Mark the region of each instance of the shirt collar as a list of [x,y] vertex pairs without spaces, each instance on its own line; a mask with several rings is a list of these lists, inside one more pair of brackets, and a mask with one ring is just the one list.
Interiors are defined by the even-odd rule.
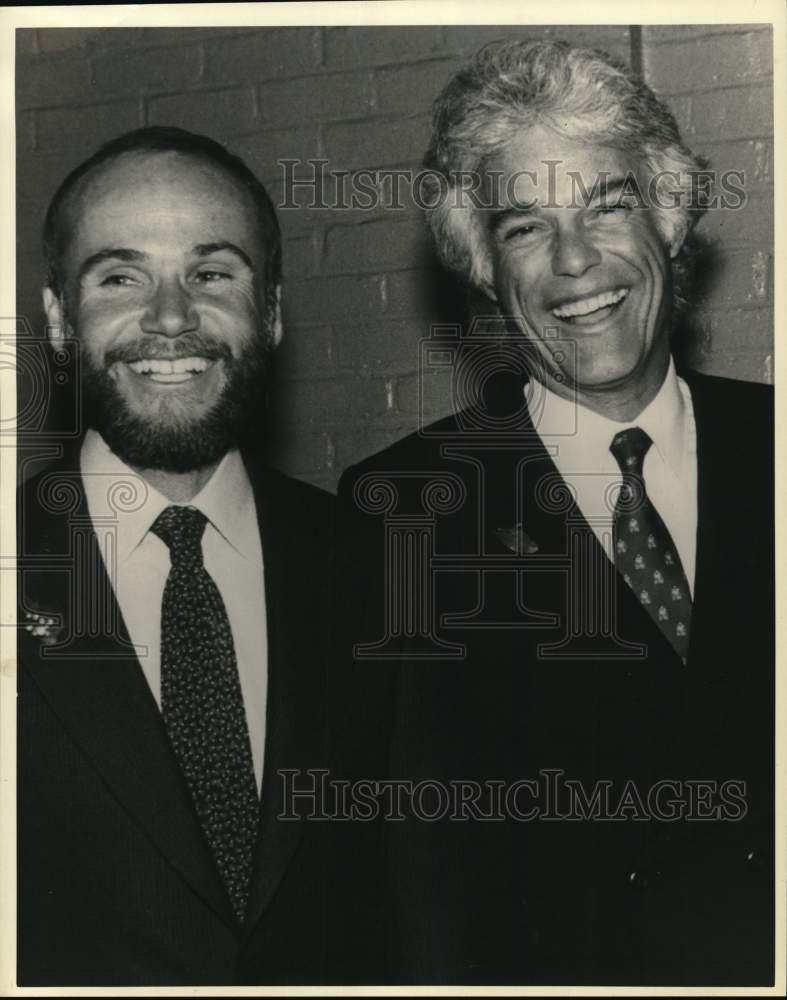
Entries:
[[577,470],[597,468],[600,456],[609,454],[609,447],[614,435],[629,427],[639,427],[647,432],[661,457],[679,478],[683,473],[686,408],[672,357],[664,382],[654,398],[637,417],[630,421],[617,422],[573,401],[559,396],[539,383],[530,382],[527,392],[528,402],[536,429],[544,442],[553,445],[557,444],[563,457],[568,458]]
[[253,493],[245,466],[238,450],[234,448],[226,454],[210,479],[189,504],[202,511],[219,533],[243,556],[247,556],[250,533],[258,531]]
[[[120,562],[127,559],[144,539],[153,523],[163,509],[173,503],[113,453],[99,433],[91,429],[86,432],[81,451],[80,466],[88,507],[94,528],[115,526],[117,531],[117,555]],[[224,539],[244,557],[249,553],[247,542],[257,530],[256,515],[252,489],[240,453],[235,448],[227,453],[205,486],[188,504],[200,510]]]

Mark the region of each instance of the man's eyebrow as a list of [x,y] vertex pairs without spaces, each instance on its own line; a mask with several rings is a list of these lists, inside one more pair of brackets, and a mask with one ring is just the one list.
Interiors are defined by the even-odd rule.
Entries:
[[129,263],[138,262],[147,258],[148,255],[140,251],[126,248],[108,248],[97,252],[86,258],[81,265],[78,272],[77,278],[80,282],[90,271],[106,260],[117,260]]
[[628,182],[629,178],[622,176],[598,179],[596,183],[588,193],[589,197],[606,197],[619,191]]
[[[535,201],[529,202],[515,202],[503,208],[490,213],[490,227],[492,235],[496,235],[499,230],[510,218],[533,213],[538,213],[542,207]],[[620,190],[629,182],[629,175],[606,178],[598,178],[593,186],[588,190],[578,185],[579,192],[586,194],[588,200],[586,204],[596,198],[606,199]],[[578,180],[581,185],[581,176]]]
[[236,245],[228,241],[222,241],[195,245],[192,250],[193,254],[199,257],[206,257],[222,251],[227,251],[237,256],[251,271],[255,271],[255,267],[253,262],[249,255],[242,249]]

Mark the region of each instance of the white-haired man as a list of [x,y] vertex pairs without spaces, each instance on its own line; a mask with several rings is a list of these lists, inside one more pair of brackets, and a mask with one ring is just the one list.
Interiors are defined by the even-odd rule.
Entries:
[[[441,260],[495,302],[508,336],[434,344],[453,351],[456,394],[476,392],[469,406],[348,471],[341,490],[350,508],[362,506],[353,526],[367,560],[365,626],[352,628],[356,656],[354,683],[366,725],[378,730],[379,768],[397,778],[431,782],[408,822],[382,823],[376,845],[385,911],[377,917],[395,979],[468,983],[766,984],[772,979],[773,526],[771,392],[764,387],[677,370],[672,354],[675,291],[687,235],[701,213],[699,161],[682,143],[673,117],[639,78],[602,53],[550,42],[488,46],[450,82],[435,104],[433,140],[425,162],[435,180],[429,220]],[[422,541],[397,546],[409,527]],[[372,535],[386,521],[388,548]]]

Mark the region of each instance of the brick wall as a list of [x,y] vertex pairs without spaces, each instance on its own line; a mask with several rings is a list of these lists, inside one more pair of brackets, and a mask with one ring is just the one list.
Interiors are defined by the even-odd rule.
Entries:
[[695,312],[694,337],[684,353],[692,366],[708,372],[756,381],[772,381],[773,347],[772,251],[773,239],[772,161],[773,157],[772,62],[772,38],[770,30],[751,30],[738,26],[696,28],[689,34],[674,27],[643,27],[643,72],[650,85],[669,102],[686,142],[709,158],[716,171],[745,170],[748,201],[744,210],[708,212],[700,224],[699,233],[709,241],[713,265],[703,277],[701,307]]
[[[682,352],[696,368],[719,374],[769,382],[772,368],[772,192],[771,36],[766,27],[550,27],[431,26],[370,28],[52,29],[17,32],[17,168],[18,312],[41,332],[39,235],[46,205],[60,179],[105,139],[142,124],[172,124],[213,135],[244,157],[280,202],[283,184],[279,158],[327,158],[329,169],[417,167],[428,139],[429,105],[442,86],[481,44],[500,37],[557,37],[601,47],[639,65],[653,88],[667,97],[687,140],[721,169],[745,169],[749,205],[743,212],[715,212],[701,224],[711,246],[698,309]],[[416,207],[404,196],[401,210],[319,210],[303,208],[308,192],[300,189],[297,208],[279,211],[284,235],[286,333],[271,394],[272,459],[285,470],[331,489],[345,467],[417,427],[419,406],[418,345],[432,321],[462,320],[473,304],[434,265]],[[422,386],[425,412],[437,416],[451,410],[448,382],[436,377]]]

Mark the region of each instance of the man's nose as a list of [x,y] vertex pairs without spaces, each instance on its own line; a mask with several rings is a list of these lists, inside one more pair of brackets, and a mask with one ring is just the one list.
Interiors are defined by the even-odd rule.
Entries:
[[178,279],[161,281],[149,303],[142,320],[141,326],[144,332],[174,337],[196,329],[199,324],[199,318],[190,294]]
[[576,225],[556,234],[555,241],[552,266],[555,275],[578,277],[582,275],[592,267],[600,263],[602,258],[600,253],[593,243],[589,235]]

